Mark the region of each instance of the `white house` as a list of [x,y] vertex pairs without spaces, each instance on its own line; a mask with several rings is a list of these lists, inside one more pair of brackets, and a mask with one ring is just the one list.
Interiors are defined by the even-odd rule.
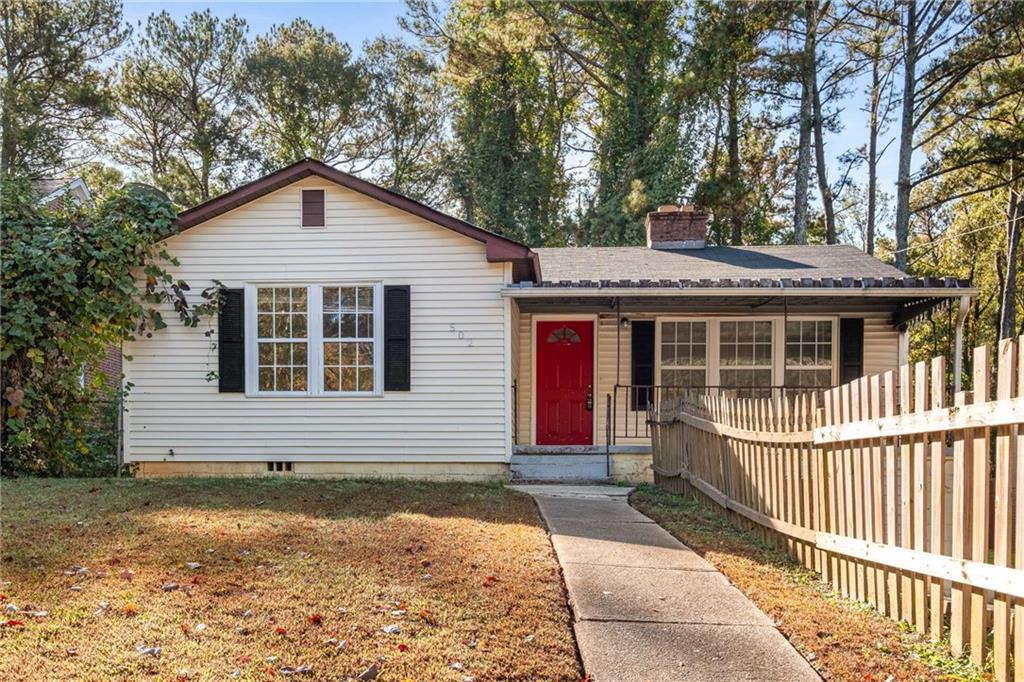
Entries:
[[479,479],[538,477],[571,461],[579,476],[643,478],[650,460],[645,417],[647,405],[685,387],[761,394],[816,389],[897,366],[907,323],[948,301],[965,302],[976,290],[963,280],[911,278],[850,246],[704,247],[704,215],[674,206],[648,215],[648,247],[531,249],[312,160],[304,160],[182,213],[166,248],[181,264],[172,270],[196,292],[218,280],[224,286],[222,311],[209,330],[177,324],[126,346],[125,381],[132,385],[126,404],[124,459],[148,476],[188,474],[390,476]]

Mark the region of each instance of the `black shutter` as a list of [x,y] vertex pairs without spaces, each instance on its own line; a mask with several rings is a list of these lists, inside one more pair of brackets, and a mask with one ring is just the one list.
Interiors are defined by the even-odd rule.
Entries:
[[411,294],[409,286],[384,286],[384,391],[409,391],[411,384],[410,304]]
[[302,227],[323,227],[325,224],[325,192],[321,189],[314,190],[302,190]]
[[218,366],[219,380],[219,392],[245,392],[245,336],[244,313],[244,289],[224,289],[220,291],[221,303],[219,314]]
[[[652,386],[654,383],[655,325],[654,321],[633,321],[631,327],[631,384],[635,386]],[[632,410],[646,410],[648,406],[651,390],[634,387],[630,400]]]
[[847,383],[863,376],[864,319],[860,318],[845,318],[840,320],[840,331],[839,335],[840,349],[840,383]]

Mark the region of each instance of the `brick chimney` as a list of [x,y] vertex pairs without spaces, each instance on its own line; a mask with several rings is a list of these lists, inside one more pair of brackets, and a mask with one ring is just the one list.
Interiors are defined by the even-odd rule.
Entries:
[[657,211],[647,214],[645,224],[648,248],[657,249],[699,249],[705,247],[707,214],[699,212],[692,206],[688,205],[683,206],[667,205],[658,207]]

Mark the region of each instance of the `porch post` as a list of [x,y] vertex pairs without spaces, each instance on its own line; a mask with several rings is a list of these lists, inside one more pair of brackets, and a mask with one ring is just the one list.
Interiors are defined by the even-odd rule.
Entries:
[[963,347],[963,330],[965,321],[969,310],[970,302],[970,296],[962,296],[960,298],[955,327],[955,347],[953,393],[962,391]]
[[909,346],[908,325],[905,323],[898,327],[899,336],[898,337],[898,367],[909,364]]

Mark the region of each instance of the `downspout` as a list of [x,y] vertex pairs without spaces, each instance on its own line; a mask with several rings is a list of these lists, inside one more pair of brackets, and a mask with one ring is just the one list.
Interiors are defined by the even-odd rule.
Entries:
[[969,311],[970,303],[970,296],[961,296],[956,320],[955,335],[954,368],[953,391],[954,394],[962,390],[963,350],[963,334],[964,324]]

